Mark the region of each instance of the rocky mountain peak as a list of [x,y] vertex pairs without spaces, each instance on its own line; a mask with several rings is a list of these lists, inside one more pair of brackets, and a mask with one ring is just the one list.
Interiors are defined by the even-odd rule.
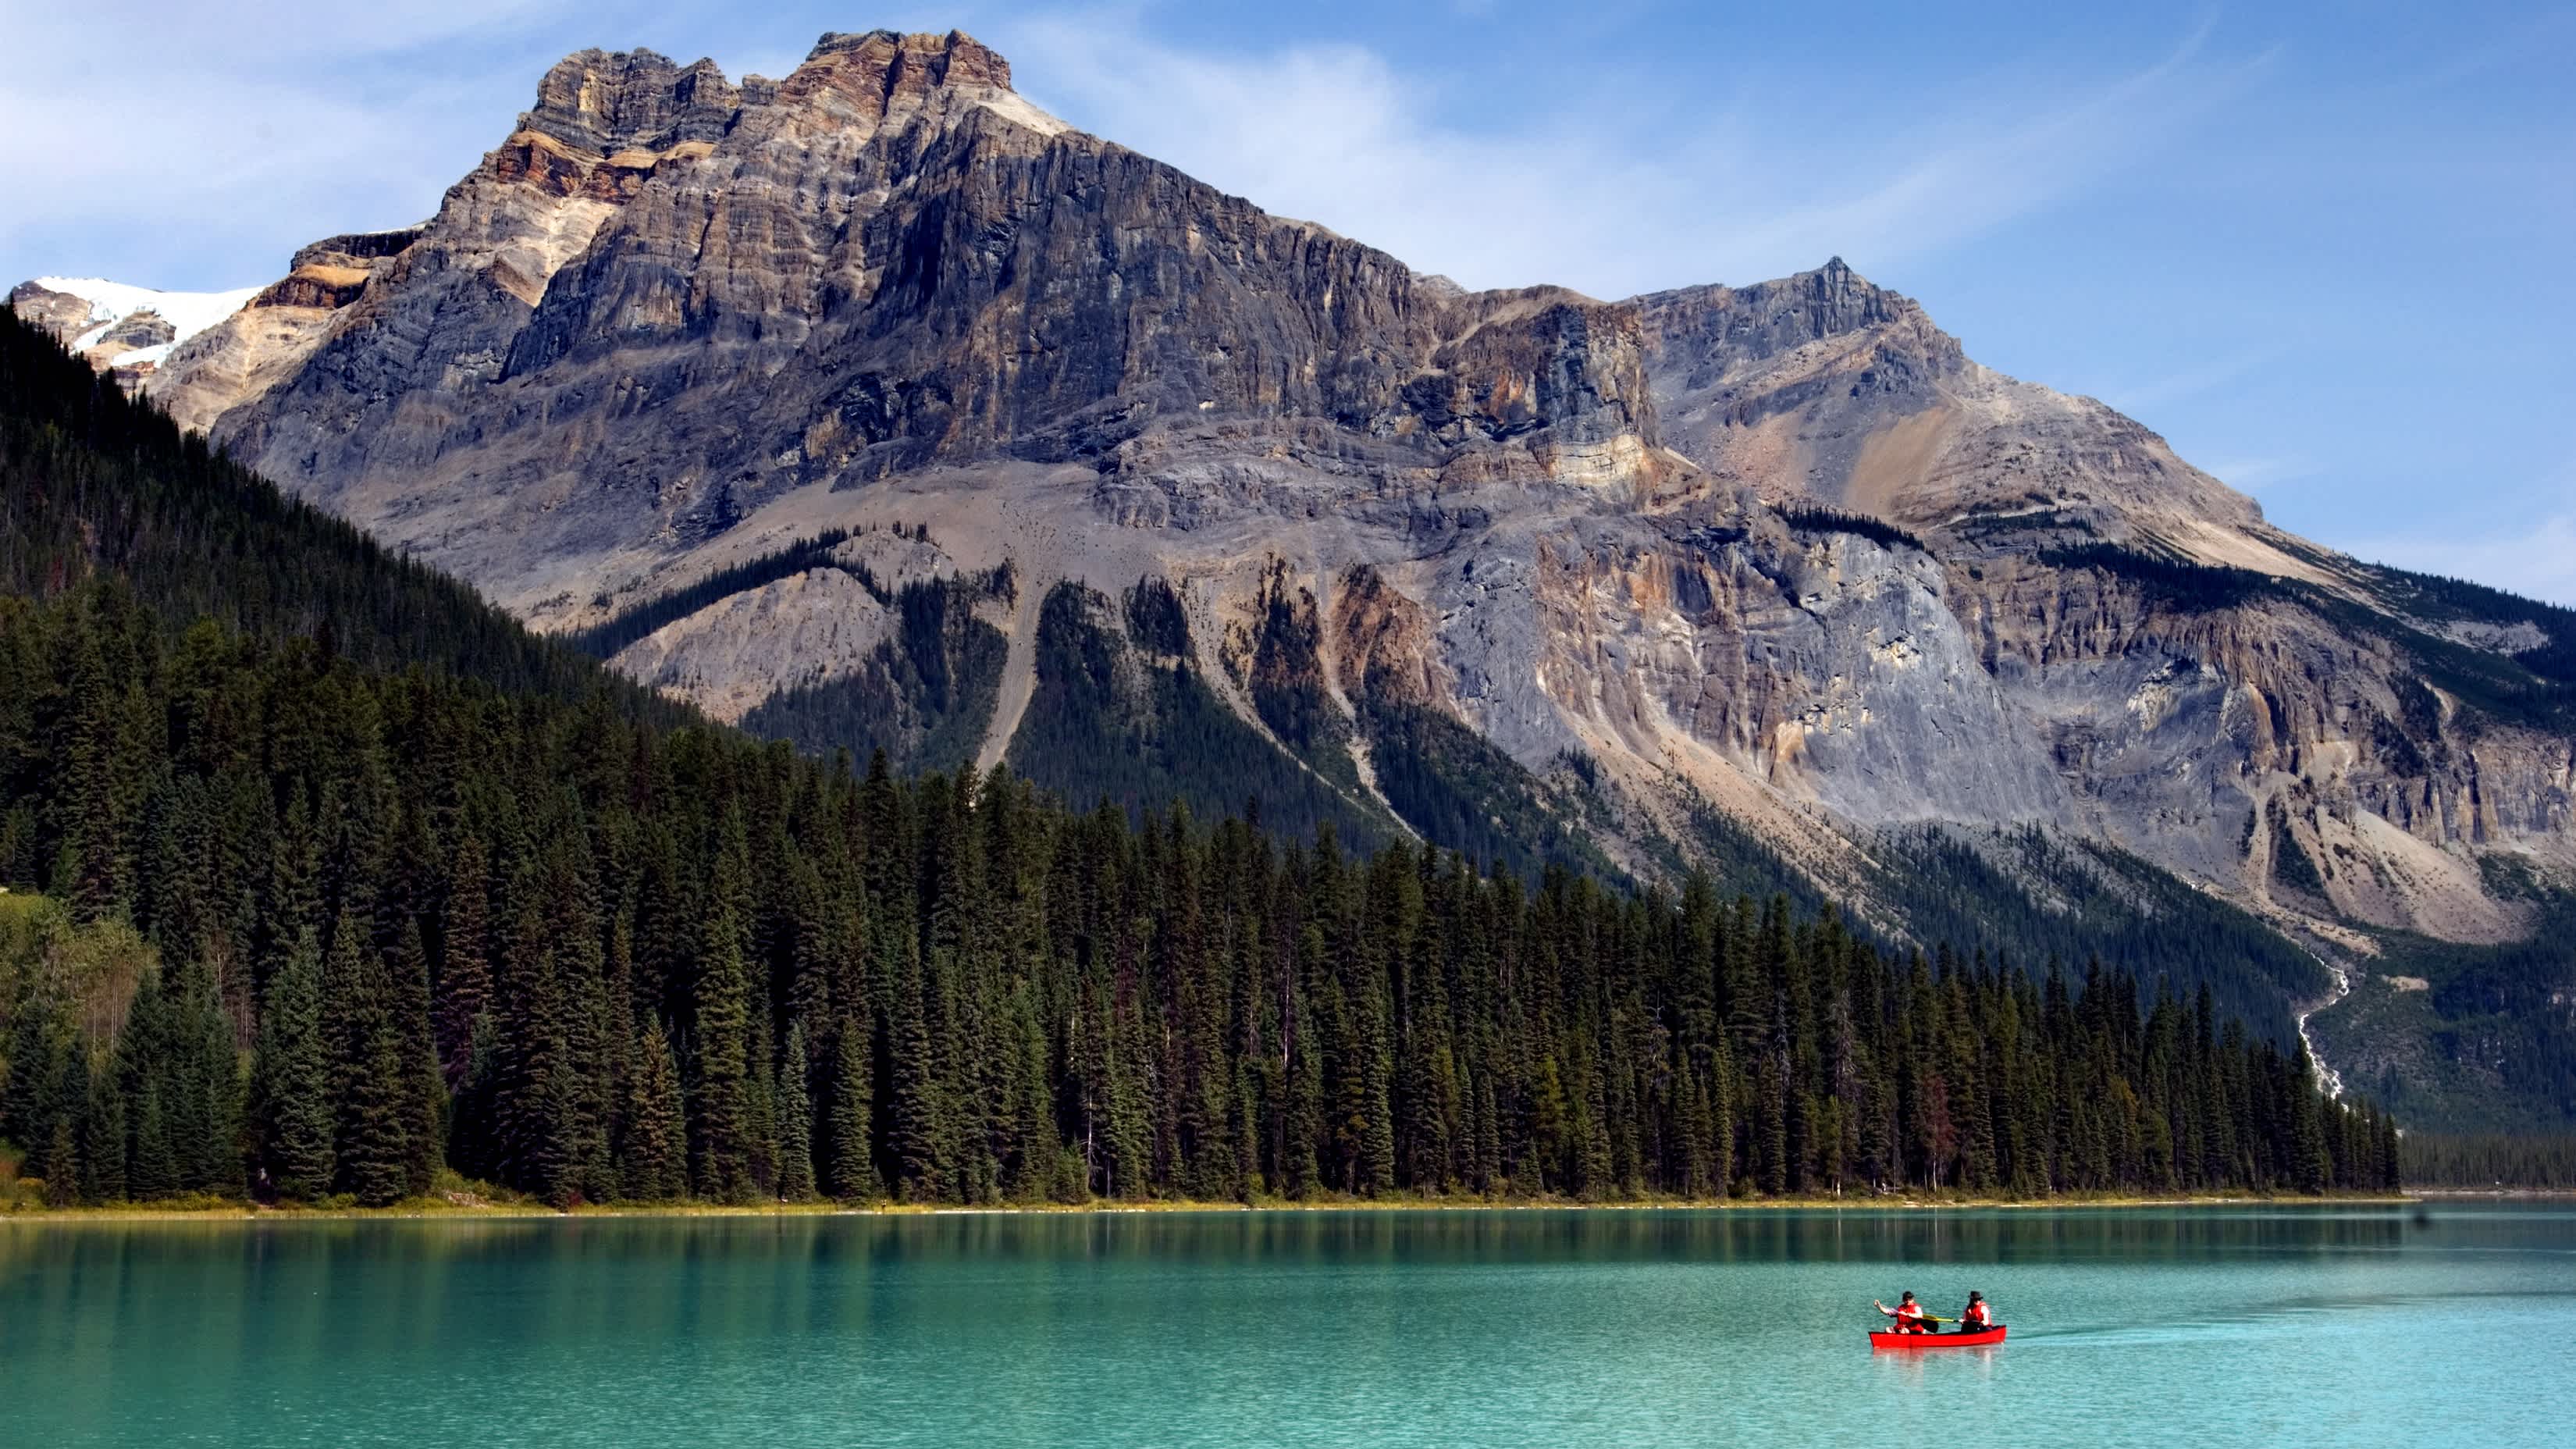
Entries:
[[990,48],[957,30],[940,35],[879,30],[857,34],[825,33],[799,68],[778,86],[779,103],[802,108],[819,107],[841,123],[878,123],[927,110],[943,95],[974,104],[1012,94],[1009,62]]
[[1878,287],[1849,267],[1839,256],[1833,256],[1821,268],[1792,276],[1779,289],[1819,337],[1895,320],[1900,314],[1915,309],[1912,301]]
[[819,38],[800,70],[822,61],[845,57],[871,72],[923,85],[984,86],[1008,90],[1013,85],[1008,61],[992,49],[958,29],[939,35],[881,30],[853,33],[827,32]]
[[522,116],[519,130],[540,134],[574,149],[604,155],[633,150],[660,151],[687,141],[712,141],[721,136],[741,102],[739,91],[711,60],[702,59],[684,68],[651,50],[612,52],[590,49],[574,53],[551,67],[539,84],[536,107]]
[[1893,332],[1933,370],[1951,370],[1965,362],[1958,341],[1939,330],[1913,299],[1875,285],[1835,255],[1819,268],[1772,281],[1740,287],[1710,284],[1637,297],[1651,334],[1661,342],[1678,344],[1705,363],[1772,357],[1814,343],[1866,332]]

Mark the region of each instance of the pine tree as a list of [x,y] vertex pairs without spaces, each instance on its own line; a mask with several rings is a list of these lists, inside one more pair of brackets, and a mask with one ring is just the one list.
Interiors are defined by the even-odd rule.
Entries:
[[2304,1193],[2322,1193],[2333,1183],[2333,1161],[2327,1142],[2324,1117],[2330,1102],[2319,1089],[2319,1079],[2312,1059],[2302,1042],[2290,1074],[2294,1094],[2288,1106],[2292,1122],[2291,1162],[2296,1188]]
[[286,1198],[315,1200],[329,1191],[334,1173],[330,1054],[322,1030],[320,946],[314,930],[303,927],[284,961],[271,970],[254,1070],[259,1173],[271,1191]]
[[74,1049],[68,1010],[57,990],[43,977],[31,980],[15,1006],[7,1055],[8,1071],[0,1083],[0,1139],[36,1147],[51,1140],[56,1119],[72,1110],[73,1103],[60,1095],[60,1086]]
[[808,1083],[809,1073],[802,1022],[792,1025],[778,1075],[778,1086],[775,1094],[779,1140],[777,1190],[781,1201],[801,1202],[813,1198],[815,1189],[811,1147],[813,1117]]
[[871,1108],[873,1077],[868,1058],[867,1031],[862,1021],[846,1021],[836,1033],[827,1136],[830,1158],[824,1184],[832,1197],[844,1202],[870,1200],[883,1194],[872,1157]]
[[159,1083],[144,1083],[142,1107],[134,1116],[134,1171],[125,1174],[137,1199],[147,1201],[178,1192],[178,1151],[170,1140],[170,1118],[163,1110]]
[[147,1200],[169,1196],[178,1189],[176,1164],[167,1123],[161,1111],[158,1085],[147,1082],[133,1126],[129,1166],[128,1112],[119,1072],[113,1064],[91,1074],[89,1099],[84,1111],[81,1153],[85,1175],[82,1195],[91,1202],[110,1202],[126,1199]]
[[440,974],[437,982],[436,1031],[439,1056],[449,1091],[462,1090],[471,1061],[477,1021],[489,1010],[491,991],[488,918],[489,904],[489,866],[482,841],[471,833],[458,843],[448,878]]
[[42,1159],[42,1168],[48,1206],[59,1208],[71,1206],[78,1200],[80,1169],[74,1124],[70,1114],[65,1114],[54,1121]]
[[578,1080],[569,1039],[572,1023],[555,933],[546,924],[534,865],[520,869],[510,891],[514,922],[499,957],[491,1022],[500,1174],[510,1185],[557,1205],[569,1205],[578,1194],[579,1137]]
[[99,922],[125,912],[132,862],[119,800],[119,719],[126,701],[121,683],[113,677],[96,640],[88,629],[76,635],[72,685],[73,714],[68,723],[68,746],[62,758],[70,820],[63,847],[72,873],[55,888],[68,897],[79,920]]
[[1013,988],[1014,1015],[1011,1028],[1016,1038],[1007,1090],[1016,1152],[1004,1187],[1014,1200],[1039,1200],[1048,1194],[1061,1148],[1056,1129],[1050,1069],[1050,1046],[1029,986],[1024,981]]
[[437,1053],[431,1012],[427,957],[417,917],[404,917],[392,956],[385,962],[390,991],[391,1023],[401,1085],[399,1109],[404,1118],[402,1175],[405,1194],[417,1196],[431,1191],[438,1162],[447,1089]]
[[1325,1091],[1323,1034],[1318,1028],[1305,983],[1313,978],[1323,951],[1320,933],[1310,925],[1303,933],[1298,966],[1287,987],[1288,1006],[1282,1026],[1286,1106],[1283,1114],[1279,1177],[1287,1197],[1300,1200],[1310,1197],[1324,1186],[1319,1148],[1325,1129]]
[[1392,1191],[1396,1185],[1396,1158],[1392,1088],[1392,1048],[1388,1020],[1389,1010],[1382,987],[1364,993],[1361,1020],[1360,1097],[1363,1105],[1357,1190],[1374,1196]]
[[667,1201],[683,1196],[687,1182],[686,1133],[677,1065],[668,1037],[657,1018],[650,1021],[636,1051],[637,1072],[628,1082],[627,1125],[622,1155],[624,1193],[631,1199],[650,1202]]
[[934,1199],[944,1191],[940,1170],[940,1108],[936,1067],[918,954],[907,932],[900,945],[891,948],[897,957],[885,1030],[889,1103],[886,1143],[896,1191],[907,1201]]
[[743,1088],[745,1141],[748,1147],[748,1180],[753,1196],[775,1196],[779,1188],[779,1136],[776,1091],[776,1066],[766,1009],[748,1013]]
[[260,941],[263,948],[256,984],[265,988],[268,972],[287,959],[304,931],[313,931],[318,939],[323,924],[319,848],[303,789],[292,790],[269,848],[269,870],[261,918]]
[[405,1187],[410,1133],[418,1123],[406,1106],[409,1077],[403,1070],[389,1002],[391,991],[382,962],[365,939],[354,912],[344,907],[336,919],[323,976],[323,1020],[332,1060],[330,1099],[337,1105],[334,1156],[337,1188],[354,1196],[362,1205],[381,1206],[399,1200]]
[[748,893],[747,868],[741,845],[741,820],[737,813],[726,821],[727,842],[719,854],[715,895],[707,916],[699,963],[695,1005],[695,1115],[692,1123],[693,1179],[698,1195],[720,1202],[741,1201],[752,1191],[746,966],[737,901]]
[[168,1028],[172,1062],[164,1104],[177,1163],[177,1189],[183,1192],[236,1193],[242,1191],[242,1069],[232,1021],[226,1012],[212,965],[200,956],[183,969],[169,996],[171,1012]]
[[419,1167],[415,1144],[424,1129],[400,1035],[380,1007],[368,1013],[371,1019],[358,1044],[367,1068],[345,1100],[343,1144],[340,1169],[345,1186],[362,1205],[381,1206],[401,1200],[412,1187]]

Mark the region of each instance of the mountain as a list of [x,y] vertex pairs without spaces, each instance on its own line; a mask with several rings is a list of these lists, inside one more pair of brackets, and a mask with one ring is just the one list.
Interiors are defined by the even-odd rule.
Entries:
[[[2389,1190],[2400,1171],[2394,1123],[2370,1105],[2330,1101],[2305,1058],[2220,1015],[2211,990],[2184,1003],[2115,967],[2069,975],[2001,969],[1973,935],[1924,955],[1881,950],[1833,913],[1711,890],[1623,893],[1559,870],[1536,885],[1391,838],[1363,860],[1324,834],[1284,846],[1240,817],[1202,825],[1183,802],[1079,814],[1007,770],[860,775],[692,718],[225,460],[24,321],[0,316],[0,1209],[137,1202],[469,1203],[502,1189],[563,1206],[602,1201],[1029,1203],[1150,1198],[1698,1199],[1787,1194]],[[894,602],[916,664],[952,637],[941,589],[873,577],[908,550],[872,547],[850,576]],[[1178,597],[1140,583],[1122,605],[1141,646],[1176,643]],[[1041,636],[1087,672],[1076,595],[1056,593]],[[850,540],[825,535],[731,583],[801,577]],[[907,704],[940,698],[955,681],[907,674]],[[1169,672],[1164,700],[1228,716]],[[1070,730],[1092,716],[1065,706],[1035,716]]]
[[966,35],[829,35],[781,81],[636,52],[571,55],[540,81],[536,104],[423,225],[319,241],[232,317],[178,346],[138,386],[241,461],[552,629],[613,643],[617,667],[728,719],[820,749],[881,747],[915,765],[1009,762],[1074,797],[1259,799],[1271,819],[1657,879],[1703,863],[1844,902],[1874,931],[1922,941],[1945,910],[2013,918],[2028,941],[2110,948],[2134,934],[2230,941],[2217,962],[2157,961],[2152,970],[2228,984],[2303,1022],[2328,1064],[2422,1120],[2562,1126],[2576,1120],[2570,967],[2522,948],[2562,914],[2576,860],[2576,614],[2362,563],[2288,535],[2133,419],[1980,367],[1917,306],[1835,262],[1787,280],[1603,301],[1551,286],[1470,294],[1358,242],[1262,210],[1044,114],[1011,89],[1009,65]]

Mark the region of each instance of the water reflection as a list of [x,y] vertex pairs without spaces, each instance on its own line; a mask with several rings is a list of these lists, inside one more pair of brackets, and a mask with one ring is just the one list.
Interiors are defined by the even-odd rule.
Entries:
[[1339,1211],[538,1218],[401,1220],[94,1220],[0,1223],[0,1269],[17,1293],[62,1306],[75,1280],[92,1295],[137,1271],[181,1273],[203,1285],[285,1276],[312,1293],[340,1272],[420,1272],[426,1286],[445,1264],[515,1259],[538,1249],[560,1262],[607,1274],[638,1262],[702,1273],[713,1257],[733,1282],[750,1273],[816,1268],[850,1271],[917,1265],[1060,1263],[1428,1265],[1494,1262],[1588,1264],[1688,1262],[1983,1264],[2028,1261],[2216,1262],[2271,1254],[2339,1255],[2425,1247],[2524,1246],[2535,1220],[2529,1211],[2458,1211],[2424,1221],[2403,1208],[2264,1208],[2225,1209],[1908,1212],[1856,1210],[1655,1210]]
[[[2400,1442],[2380,1431],[2450,1412],[2449,1427],[2403,1443],[2511,1443],[2549,1416],[2514,1417],[2535,1383],[2576,1383],[2576,1360],[2555,1327],[2576,1303],[2576,1214],[2554,1208],[2444,1210],[2419,1227],[2404,1208],[2074,1210],[2070,1211],[1431,1211],[211,1222],[0,1222],[0,1358],[11,1443],[539,1443],[559,1439],[657,1444],[1639,1444],[1973,1433],[2009,1424],[2011,1442]],[[1869,1300],[1913,1288],[1944,1313],[1973,1286],[1995,1298],[2014,1334],[2003,1348],[1873,1355]],[[2395,1334],[2411,1345],[2401,1363],[2367,1351]],[[281,1430],[281,1404],[307,1416]]]

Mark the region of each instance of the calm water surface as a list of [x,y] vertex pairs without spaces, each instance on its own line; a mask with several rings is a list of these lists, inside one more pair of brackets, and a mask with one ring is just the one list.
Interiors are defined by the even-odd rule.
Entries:
[[[2576,1388],[2576,1210],[2560,1207],[2176,1210],[1889,1214],[1862,1212],[1497,1212],[0,1225],[0,1443],[12,1445],[550,1445],[1514,1446],[1797,1445],[2535,1445],[2564,1442]],[[1981,1288],[2013,1329],[2001,1349],[1872,1355],[1870,1300],[1911,1288],[1943,1312]]]

